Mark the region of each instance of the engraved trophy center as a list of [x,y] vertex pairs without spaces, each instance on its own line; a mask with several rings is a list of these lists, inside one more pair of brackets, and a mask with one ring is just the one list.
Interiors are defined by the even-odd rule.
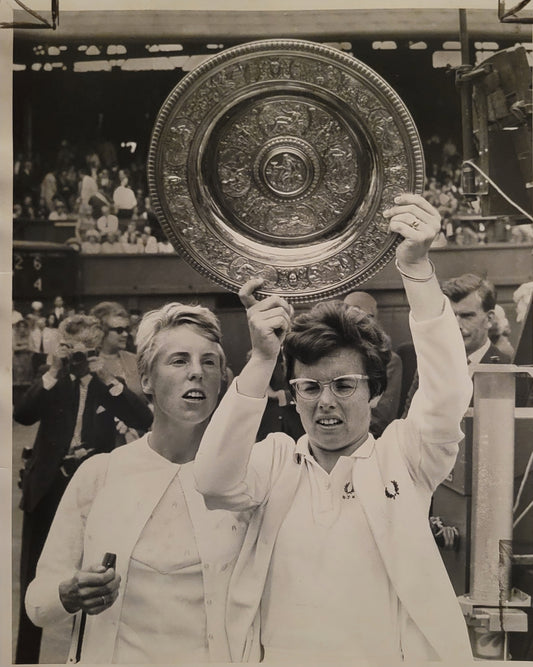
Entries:
[[263,186],[270,190],[273,194],[283,198],[293,198],[307,193],[314,180],[315,172],[315,166],[310,155],[312,148],[308,146],[308,154],[287,142],[286,145],[272,147],[268,146],[261,153],[258,160],[258,166],[255,171]]

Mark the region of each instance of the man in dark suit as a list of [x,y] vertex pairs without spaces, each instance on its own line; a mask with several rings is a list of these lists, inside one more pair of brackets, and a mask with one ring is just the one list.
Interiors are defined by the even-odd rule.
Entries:
[[444,281],[442,288],[444,294],[449,297],[462,334],[469,363],[510,363],[510,357],[492,344],[489,338],[489,331],[495,319],[496,294],[494,287],[489,281],[471,273]]
[[111,374],[98,354],[104,333],[97,318],[82,315],[75,315],[62,321],[59,327],[59,345],[52,357],[52,363],[27,391],[15,408],[14,417],[17,422],[28,425],[40,422],[34,445],[23,472],[21,508],[24,512],[20,572],[20,619],[15,663],[38,663],[42,629],[33,626],[24,611],[24,599],[27,586],[35,575],[35,569],[57,507],[71,476],[83,460],[95,454],[112,451],[115,441],[117,419],[134,428],[147,430],[151,424],[152,413],[144,402],[126,387],[124,383]]
[[[469,364],[478,363],[511,363],[511,357],[490,342],[489,331],[494,323],[496,300],[496,292],[494,286],[489,281],[471,273],[446,280],[441,286],[444,294],[449,298],[461,331]],[[402,348],[402,359],[404,363],[404,369],[408,367],[406,360],[412,357],[411,366],[414,361],[413,375],[399,416],[406,416],[412,397],[418,386],[418,374],[416,370],[416,358],[411,352],[413,347],[405,344]]]

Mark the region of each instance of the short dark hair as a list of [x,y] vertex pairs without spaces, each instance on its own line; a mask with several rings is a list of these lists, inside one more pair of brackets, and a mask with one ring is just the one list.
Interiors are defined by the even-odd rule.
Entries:
[[441,287],[443,292],[452,302],[456,303],[467,297],[476,291],[480,296],[482,308],[486,312],[495,308],[496,304],[496,291],[494,285],[489,281],[475,274],[469,273],[443,281]]
[[310,310],[296,317],[291,330],[285,339],[283,347],[286,365],[287,379],[293,379],[295,361],[308,365],[314,363],[342,347],[352,349],[361,354],[365,367],[365,372],[369,377],[370,398],[379,395],[385,391],[387,384],[386,368],[391,356],[389,340],[379,324],[360,309],[336,300],[317,304]]

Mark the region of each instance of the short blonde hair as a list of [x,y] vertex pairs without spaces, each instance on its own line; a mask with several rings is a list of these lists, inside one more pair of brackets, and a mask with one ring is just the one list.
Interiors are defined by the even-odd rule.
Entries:
[[158,333],[164,330],[186,325],[194,326],[200,335],[216,343],[219,349],[220,369],[224,378],[226,370],[226,358],[221,344],[222,336],[219,320],[214,313],[207,308],[199,305],[187,305],[177,302],[171,302],[158,309],[150,311],[144,315],[139,325],[136,338],[138,372],[141,377],[149,375],[156,352],[155,340]]

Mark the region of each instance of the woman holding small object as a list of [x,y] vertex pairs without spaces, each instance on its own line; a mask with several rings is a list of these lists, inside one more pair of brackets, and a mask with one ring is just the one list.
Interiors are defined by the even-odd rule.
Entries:
[[[27,612],[35,624],[46,626],[69,614],[77,615],[69,661],[76,661],[80,620],[86,619],[80,661],[94,663],[159,663],[229,661],[224,621],[227,585],[244,536],[246,522],[240,513],[209,512],[194,485],[191,468],[200,440],[217,402],[226,367],[218,320],[207,308],[172,303],[144,315],[137,334],[139,372],[143,389],[154,405],[153,430],[138,440],[105,455],[93,456],[74,476],[59,507],[26,599]],[[101,566],[105,552],[116,554],[116,567]]]

